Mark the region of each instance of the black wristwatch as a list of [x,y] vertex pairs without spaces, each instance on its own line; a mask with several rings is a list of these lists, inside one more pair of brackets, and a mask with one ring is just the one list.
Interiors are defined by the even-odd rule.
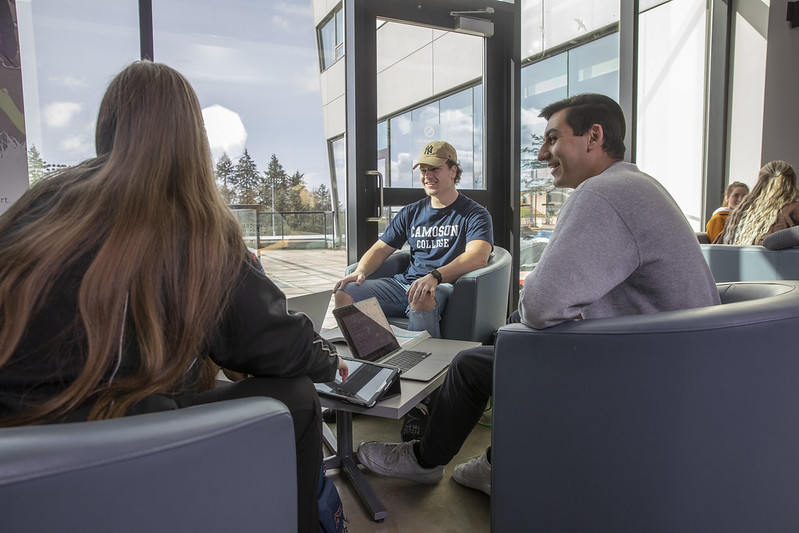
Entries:
[[430,274],[437,280],[438,284],[442,284],[442,276],[440,272],[436,269],[432,269],[429,273]]

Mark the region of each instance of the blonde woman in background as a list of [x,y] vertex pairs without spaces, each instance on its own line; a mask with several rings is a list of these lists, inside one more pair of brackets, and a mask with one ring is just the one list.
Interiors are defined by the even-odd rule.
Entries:
[[752,245],[761,244],[765,236],[780,230],[799,225],[799,190],[796,173],[791,165],[784,161],[770,161],[760,169],[757,182],[750,193],[730,215],[724,230],[713,242],[719,244]]
[[706,226],[706,231],[708,239],[713,242],[718,235],[722,233],[729,215],[733,210],[743,199],[749,192],[748,186],[743,182],[735,181],[726,188],[722,206],[715,211]]

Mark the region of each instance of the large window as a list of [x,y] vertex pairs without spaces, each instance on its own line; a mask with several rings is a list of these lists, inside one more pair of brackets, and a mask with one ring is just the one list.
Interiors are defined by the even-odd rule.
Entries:
[[552,194],[552,179],[546,165],[537,160],[538,150],[542,143],[546,120],[538,116],[543,107],[560,99],[586,92],[602,93],[618,100],[619,87],[618,74],[618,34],[613,34],[525,67],[521,70],[521,191],[523,202],[527,202],[528,209],[522,209],[522,235],[526,235],[525,226],[535,227],[542,223],[546,225],[554,224],[554,216],[560,208],[567,192]]
[[454,146],[457,151],[463,171],[459,188],[466,189],[478,189],[484,187],[482,164],[482,85],[478,85],[408,111],[380,122],[379,131],[387,121],[387,148],[390,159],[389,173],[387,180],[388,186],[399,187],[421,188],[417,173],[411,168],[424,146],[432,140],[445,140]]
[[[286,2],[253,3],[247,0],[229,0],[220,11],[218,3],[207,1],[163,0],[153,5],[155,59],[173,66],[187,77],[198,94],[216,166],[227,156],[232,166],[235,183],[229,204],[254,205],[266,216],[259,220],[267,237],[298,237],[299,233],[322,235],[329,242],[332,222],[318,214],[301,214],[297,212],[332,211],[330,172],[323,130],[315,35],[310,7]],[[262,250],[272,249],[261,243]],[[274,211],[287,214],[273,216]]]
[[637,163],[641,170],[651,175],[667,188],[695,230],[700,230],[702,216],[704,132],[705,122],[705,70],[706,2],[702,0],[673,0],[640,14],[639,37]]
[[533,63],[521,69],[521,119],[520,228],[520,282],[534,268],[542,253],[557,219],[557,215],[571,191],[567,189],[556,189],[549,170],[544,163],[537,161],[538,151],[542,143],[546,120],[538,116],[542,108],[551,103],[567,97],[586,92],[601,93],[618,100],[619,86],[618,34],[615,33],[543,60]]
[[319,41],[321,48],[322,70],[326,70],[344,55],[344,28],[343,11],[340,5],[330,17],[323,23],[319,29]]
[[[731,82],[731,100],[728,157],[728,181],[742,181],[752,186],[756,183],[758,172],[761,165],[761,148],[763,133],[763,107],[752,103],[765,101],[765,76],[767,40],[767,19],[757,17],[758,11],[752,11],[743,7],[740,2],[736,2],[738,9],[735,14],[735,26],[731,68],[733,75]],[[767,7],[763,5],[760,12]]]
[[45,171],[72,164],[95,156],[94,131],[100,100],[110,79],[126,65],[138,58],[140,50],[137,3],[133,2],[111,2],[98,9],[95,2],[87,0],[64,2],[60,0],[16,0],[22,68],[26,134],[29,155],[34,154],[29,163],[29,170],[39,176]]
[[619,0],[593,0],[589,2],[582,0],[524,0],[521,6],[521,58],[533,60],[535,55],[570,42],[578,42],[600,29],[619,21]]
[[334,227],[334,238],[337,248],[341,248],[345,246],[346,240],[346,212],[347,208],[346,163],[346,142],[344,136],[330,142],[331,159],[333,162],[333,176],[331,180],[331,193],[335,224]]

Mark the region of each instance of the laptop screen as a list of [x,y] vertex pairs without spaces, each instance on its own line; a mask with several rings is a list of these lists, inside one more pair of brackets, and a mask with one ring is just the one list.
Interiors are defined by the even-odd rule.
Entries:
[[354,304],[334,309],[333,314],[355,358],[374,362],[389,353],[399,348],[399,344],[376,298],[370,298]]
[[308,316],[314,325],[314,330],[319,333],[323,325],[324,319],[331,301],[332,289],[318,292],[291,297],[287,298],[287,308],[291,311],[303,313]]

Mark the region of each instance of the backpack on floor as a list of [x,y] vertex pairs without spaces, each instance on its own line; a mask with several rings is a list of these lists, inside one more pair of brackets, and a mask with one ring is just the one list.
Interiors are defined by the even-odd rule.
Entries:
[[347,533],[346,524],[347,520],[344,515],[342,501],[335,485],[332,480],[325,475],[325,468],[323,463],[318,487],[319,501],[319,513],[320,529],[321,533]]

